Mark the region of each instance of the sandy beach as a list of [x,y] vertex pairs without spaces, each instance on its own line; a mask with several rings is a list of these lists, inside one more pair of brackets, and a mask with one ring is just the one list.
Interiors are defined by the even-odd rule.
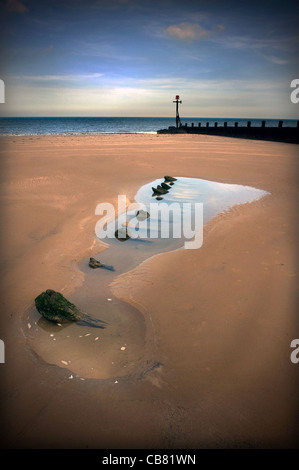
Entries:
[[[298,169],[298,145],[201,135],[119,135],[78,135],[1,137],[1,301],[0,338],[5,342],[5,364],[0,364],[1,388],[2,448],[187,448],[298,448],[299,366],[291,362],[291,340],[299,337],[298,320]],[[109,256],[109,249],[95,237],[96,205],[102,202],[117,204],[118,194],[124,194],[132,203],[139,187],[165,175],[175,175],[250,186],[269,192],[267,196],[249,204],[243,204],[217,216],[205,225],[203,246],[197,250],[181,249],[153,257],[131,270],[114,277],[101,292],[101,273],[84,267],[90,256]],[[33,333],[34,324],[28,320],[34,309],[34,298],[47,288],[57,290],[84,309],[96,309],[97,297],[90,301],[89,292],[94,291],[92,282],[85,290],[87,278],[95,275],[99,298],[113,299],[103,311],[103,318],[110,318],[111,328],[98,334],[97,349],[89,359],[102,375],[78,374],[82,369],[83,340],[78,346],[77,369],[72,369],[63,344],[53,343],[40,353],[36,343],[53,334],[50,330],[43,331],[39,341]]]

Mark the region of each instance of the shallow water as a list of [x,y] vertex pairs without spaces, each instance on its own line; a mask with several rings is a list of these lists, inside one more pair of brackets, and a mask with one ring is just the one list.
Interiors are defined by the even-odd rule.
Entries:
[[[109,285],[121,274],[129,271],[156,254],[180,248],[190,238],[173,236],[178,225],[183,226],[182,214],[186,211],[194,219],[199,204],[203,204],[203,224],[218,214],[228,210],[237,204],[242,204],[258,200],[268,192],[246,186],[219,183],[193,178],[178,178],[159,202],[153,194],[152,187],[157,187],[165,178],[158,179],[140,188],[134,199],[141,208],[150,212],[158,205],[165,204],[169,207],[172,203],[177,203],[171,219],[168,213],[158,214],[155,220],[152,215],[135,226],[139,238],[120,241],[115,238],[106,238],[102,241],[109,244],[108,248],[95,257],[108,266],[113,266],[114,270],[108,270],[103,268],[91,269],[88,265],[89,259],[84,260],[78,267],[85,275],[83,286],[67,298],[88,314],[108,323],[105,329],[94,328],[79,323],[75,323],[59,326],[42,318],[35,308],[30,312],[25,325],[26,333],[29,344],[35,352],[47,362],[67,369],[67,378],[117,378],[133,372],[144,362],[146,336],[147,332],[143,315],[136,308],[112,295]],[[136,210],[121,215],[118,220],[121,227],[126,220],[131,232]],[[170,229],[170,237],[164,238],[163,224]],[[115,220],[108,225],[115,233]],[[149,230],[153,223],[155,229],[150,235]]]
[[[152,188],[156,188],[163,182],[164,178],[153,181],[141,187],[136,194],[135,199],[141,209],[149,213],[151,217],[141,222],[136,221],[136,210],[127,209],[127,213],[108,224],[107,228],[97,231],[98,238],[109,244],[112,249],[107,254],[109,258],[109,264],[117,263],[117,269],[120,274],[138,265],[149,257],[162,252],[169,251],[185,246],[186,242],[194,240],[194,228],[202,229],[204,224],[220,213],[224,212],[238,204],[249,203],[264,196],[268,192],[247,186],[232,184],[226,184],[195,178],[177,177],[177,181],[174,181],[167,194],[161,195],[162,200],[157,200]],[[128,224],[128,234],[139,237],[121,241],[115,239],[115,232],[118,227],[123,227]],[[104,236],[108,232],[113,235],[112,239]],[[156,209],[164,205],[165,211]],[[184,232],[189,232],[189,235],[184,236]],[[200,213],[202,204],[202,219]],[[173,209],[168,212],[167,207]]]

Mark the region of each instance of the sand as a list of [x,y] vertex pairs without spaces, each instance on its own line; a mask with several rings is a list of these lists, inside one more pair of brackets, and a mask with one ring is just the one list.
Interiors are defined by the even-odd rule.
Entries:
[[[30,136],[1,138],[1,304],[0,337],[5,343],[5,364],[0,364],[1,386],[2,447],[23,448],[186,448],[259,447],[284,448],[297,446],[298,398],[299,366],[290,361],[290,342],[298,336],[298,296],[298,146],[290,144],[195,135],[100,135],[94,136]],[[71,299],[81,299],[87,273],[81,266],[85,259],[108,250],[95,236],[96,205],[101,202],[116,203],[118,194],[125,194],[131,202],[139,187],[166,174],[206,179],[220,182],[249,185],[271,193],[258,201],[239,206],[213,219],[205,226],[203,246],[197,250],[180,250],[155,256],[129,272],[116,277],[110,286],[111,297],[135,307],[129,328],[130,340],[122,351],[122,332],[106,345],[107,351],[130,355],[130,371],[119,374],[121,361],[115,375],[110,365],[104,377],[91,379],[75,375],[63,356],[61,364],[49,363],[35,351],[27,316],[34,307],[34,297],[47,288],[58,290]],[[112,358],[99,356],[96,361],[109,362]]]

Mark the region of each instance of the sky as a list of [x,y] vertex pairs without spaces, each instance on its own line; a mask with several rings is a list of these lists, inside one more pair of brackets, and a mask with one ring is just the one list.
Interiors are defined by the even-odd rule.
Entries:
[[173,115],[175,95],[179,94],[183,102],[179,111],[182,117],[219,117],[299,119],[299,105],[291,102],[291,81],[299,77],[299,1],[294,1],[170,0],[0,0],[1,29],[0,46],[0,77],[5,83],[5,103],[0,104],[0,116],[132,116],[167,117]]

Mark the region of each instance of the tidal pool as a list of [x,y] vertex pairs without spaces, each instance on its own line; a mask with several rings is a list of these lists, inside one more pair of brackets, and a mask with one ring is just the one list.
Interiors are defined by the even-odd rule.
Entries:
[[[79,268],[85,275],[85,282],[68,299],[88,314],[106,322],[108,326],[104,330],[77,323],[64,324],[59,326],[42,318],[34,307],[29,313],[24,326],[29,345],[42,359],[51,364],[55,364],[66,369],[66,377],[70,379],[83,379],[87,378],[114,379],[133,373],[137,369],[156,367],[147,363],[145,355],[145,346],[147,332],[144,317],[137,308],[113,296],[109,286],[119,275],[127,272],[154,255],[182,247],[188,238],[184,237],[183,229],[185,219],[195,228],[196,213],[202,224],[206,223],[218,214],[228,210],[238,204],[250,203],[265,196],[267,192],[256,188],[233,184],[226,184],[194,178],[189,178],[176,176],[176,180],[170,186],[167,194],[160,195],[164,199],[158,200],[152,189],[163,183],[164,178],[158,179],[141,187],[134,198],[139,209],[149,213],[149,217],[136,223],[136,209],[125,212],[118,218],[110,222],[105,228],[114,235],[118,221],[120,227],[137,234],[138,238],[128,238],[120,241],[114,236],[110,238],[102,238],[104,231],[96,233],[109,247],[94,257],[114,269],[92,269],[88,266],[89,258],[80,263]],[[166,208],[172,206],[173,211],[158,211],[153,215],[154,210],[163,204]],[[180,227],[182,236],[176,237]]]
[[[194,250],[198,245],[185,242],[194,240],[195,234],[203,229],[203,225],[220,213],[227,211],[235,205],[247,203],[257,200],[266,195],[266,191],[246,186],[231,184],[226,184],[194,178],[176,177],[176,181],[169,185],[168,194],[161,194],[157,201],[157,194],[152,190],[158,187],[164,182],[164,178],[158,179],[143,186],[139,189],[135,197],[136,204],[144,213],[148,213],[150,217],[140,221],[136,218],[137,207],[128,210],[97,231],[98,238],[109,244],[112,249],[107,252],[112,265],[116,260],[119,268],[123,273],[123,268],[130,269],[151,256],[166,251],[170,251],[184,246]],[[124,235],[128,236],[122,239],[115,237],[116,230]],[[117,255],[115,261],[113,252]]]

